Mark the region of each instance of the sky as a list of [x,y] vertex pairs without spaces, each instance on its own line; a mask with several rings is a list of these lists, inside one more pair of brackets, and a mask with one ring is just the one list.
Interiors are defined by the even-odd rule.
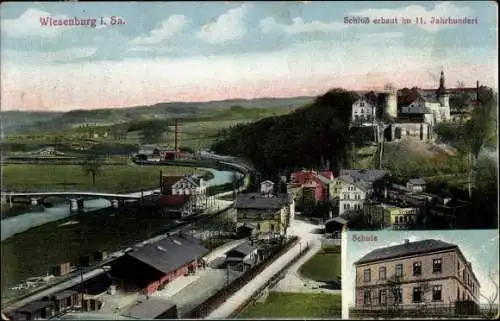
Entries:
[[[354,306],[354,296],[355,274],[354,263],[362,257],[373,250],[386,247],[403,244],[405,239],[409,239],[412,242],[428,239],[434,239],[458,245],[466,259],[472,263],[472,268],[481,286],[480,291],[483,295],[489,297],[493,294],[495,288],[488,276],[491,271],[496,272],[497,285],[499,281],[499,234],[498,230],[440,230],[438,231],[385,231],[375,232],[357,231],[359,232],[350,231],[343,234],[343,261],[347,263],[343,265],[342,273],[343,299],[343,312],[346,313],[349,306]],[[366,242],[352,241],[353,234],[360,235],[376,235],[378,240],[375,242]],[[480,297],[480,303],[487,303],[484,298]]]
[[[377,89],[390,82],[398,87],[413,86],[436,89],[440,70],[444,69],[448,87],[454,87],[459,80],[466,86],[474,86],[476,80],[498,89],[497,9],[494,1],[426,2],[389,2],[379,1],[343,2],[313,1],[249,2],[234,1],[216,2],[98,2],[1,3],[1,106],[3,110],[63,110],[105,108],[155,104],[159,102],[220,100],[239,98],[311,96],[321,94],[334,87],[356,90]],[[478,24],[460,25],[432,25],[430,17],[477,18]],[[96,19],[94,26],[41,25],[49,19]],[[399,18],[399,25],[375,25],[374,18]],[[370,24],[348,24],[343,20],[347,17],[369,17]],[[403,17],[411,20],[410,24],[400,24]],[[415,24],[418,16],[428,24]],[[113,25],[119,19],[127,23]]]

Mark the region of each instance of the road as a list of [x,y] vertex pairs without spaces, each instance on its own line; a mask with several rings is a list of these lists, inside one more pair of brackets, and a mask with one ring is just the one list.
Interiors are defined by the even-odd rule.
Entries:
[[228,299],[220,306],[209,314],[207,318],[210,319],[218,319],[230,317],[235,310],[247,302],[249,298],[264,286],[266,282],[278,273],[285,266],[292,261],[295,257],[299,255],[304,245],[312,243],[314,248],[316,242],[320,242],[321,236],[320,234],[315,234],[315,232],[320,226],[298,220],[295,220],[291,225],[288,231],[290,235],[298,236],[300,239],[299,243],[294,246],[288,251],[279,257],[263,271]]

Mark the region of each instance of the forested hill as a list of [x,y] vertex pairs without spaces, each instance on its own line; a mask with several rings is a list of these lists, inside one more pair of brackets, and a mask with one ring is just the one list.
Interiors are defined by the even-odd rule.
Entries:
[[333,89],[325,94],[316,98],[314,102],[289,114],[276,117],[269,117],[250,124],[241,124],[221,132],[220,139],[211,146],[216,153],[240,156],[250,160],[265,176],[270,176],[282,171],[287,171],[302,167],[316,167],[329,162],[332,168],[337,168],[348,160],[346,156],[350,147],[349,122],[353,102],[358,98],[358,94],[341,89]]

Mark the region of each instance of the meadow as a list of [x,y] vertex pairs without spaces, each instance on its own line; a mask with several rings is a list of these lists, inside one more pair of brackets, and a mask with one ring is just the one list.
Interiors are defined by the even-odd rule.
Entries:
[[341,317],[341,295],[337,294],[317,293],[297,293],[275,292],[270,292],[265,302],[261,303],[254,302],[249,305],[235,317],[239,319],[262,318],[314,318],[324,318],[328,319]]
[[124,192],[137,191],[141,189],[150,189],[159,188],[159,180],[160,170],[165,175],[177,176],[194,173],[195,174],[204,174],[203,170],[192,167],[166,166],[150,166],[124,165],[102,166],[96,178],[95,185],[92,185],[92,179],[91,175],[85,175],[81,165],[7,164],[2,164],[3,178],[3,189],[9,191],[77,191]]

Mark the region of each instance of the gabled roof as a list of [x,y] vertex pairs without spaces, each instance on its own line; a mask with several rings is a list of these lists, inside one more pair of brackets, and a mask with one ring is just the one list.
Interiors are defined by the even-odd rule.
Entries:
[[188,236],[182,237],[175,235],[158,241],[154,243],[148,244],[131,252],[126,254],[148,265],[165,274],[172,272],[186,264],[204,255],[210,251],[197,240]]
[[397,245],[374,250],[364,256],[356,262],[354,263],[355,265],[359,264],[372,262],[413,255],[429,253],[437,251],[458,248],[458,246],[454,244],[448,243],[439,240],[429,239],[427,240],[412,242],[405,244]]
[[326,184],[330,184],[332,181],[328,178],[320,174],[320,175],[317,176],[317,179],[321,181],[320,182],[326,185]]
[[123,315],[141,319],[154,319],[170,309],[176,305],[174,303],[163,298],[155,297],[149,297],[148,299],[140,301],[135,304],[128,309]]
[[389,171],[385,170],[373,169],[344,169],[340,171],[340,176],[349,176],[355,180],[353,181],[363,180],[361,181],[373,182],[381,179],[385,176],[389,174]]
[[234,207],[237,209],[280,209],[286,205],[289,201],[287,194],[282,194],[275,196],[268,197],[262,195],[258,193],[246,193],[244,194],[239,194],[236,199]]
[[52,303],[48,301],[40,300],[36,300],[38,301],[33,301],[16,310],[16,312],[32,313],[38,311],[47,307],[51,306]]
[[274,185],[274,182],[273,182],[269,180],[266,180],[260,183],[263,184]]
[[252,245],[248,242],[245,242],[231,249],[225,253],[227,257],[227,255],[236,253],[242,255],[240,256],[245,256],[253,252],[256,248],[256,247]]
[[340,216],[338,216],[336,217],[331,219],[325,222],[325,225],[334,223],[344,225],[348,223],[348,221]]
[[418,179],[410,179],[408,182],[408,183],[416,185],[425,185],[426,183],[426,181],[425,180],[421,178],[416,178]]
[[201,179],[200,178],[200,177],[193,175],[188,175],[183,177],[182,176],[182,180],[184,180],[190,184],[194,186],[200,186]]
[[169,186],[173,185],[179,181],[184,177],[182,176],[163,176],[163,177],[162,181],[164,185],[168,185]]
[[189,195],[161,195],[163,196],[159,196],[156,200],[156,204],[164,206],[168,206],[179,207],[183,205],[188,201],[189,197]]

